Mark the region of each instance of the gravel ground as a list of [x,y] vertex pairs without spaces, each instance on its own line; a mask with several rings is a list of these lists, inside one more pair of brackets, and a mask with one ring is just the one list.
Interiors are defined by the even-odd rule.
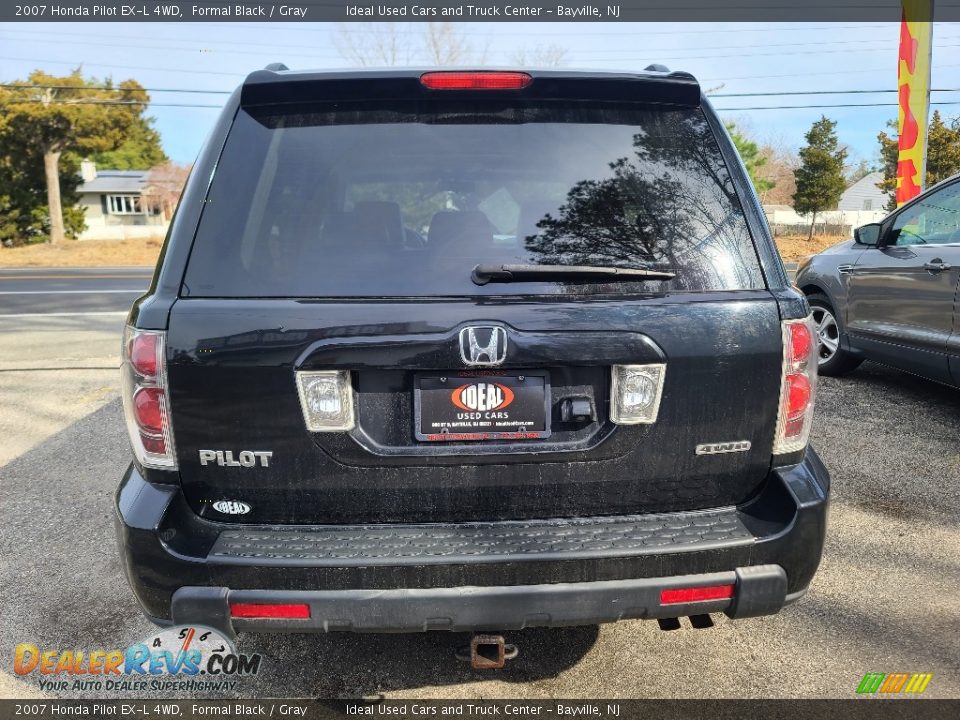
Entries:
[[[510,634],[522,654],[503,671],[479,675],[451,656],[466,637],[437,633],[409,636],[241,635],[239,650],[265,656],[261,675],[240,681],[235,696],[371,696],[435,698],[720,697],[851,697],[865,671],[934,672],[925,696],[960,698],[960,438],[960,392],[867,363],[846,379],[822,379],[813,441],[834,477],[831,523],[823,563],[807,598],[776,616],[732,622],[720,616],[715,628],[662,633],[654,622],[631,621],[609,626]],[[21,680],[12,673],[13,648],[21,641],[61,649],[126,647],[154,630],[140,615],[122,574],[112,530],[112,496],[129,455],[115,389],[115,370],[11,371],[17,339],[9,333],[0,335],[0,424],[5,437],[0,477],[0,697],[41,697],[35,675]],[[101,356],[95,334],[89,357]],[[92,373],[78,383],[76,373]]]

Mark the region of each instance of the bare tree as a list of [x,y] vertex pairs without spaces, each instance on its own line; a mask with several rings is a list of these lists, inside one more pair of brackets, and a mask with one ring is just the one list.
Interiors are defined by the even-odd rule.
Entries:
[[151,169],[146,179],[143,197],[147,208],[157,214],[162,214],[165,220],[170,219],[177,205],[191,167],[168,162]]
[[334,47],[341,56],[353,66],[364,67],[407,65],[411,63],[412,53],[410,42],[410,36],[402,32],[401,23],[385,23],[355,24],[339,23],[333,39]]
[[776,204],[792,206],[792,197],[796,189],[794,172],[799,165],[799,158],[786,142],[780,139],[773,139],[760,148],[760,154],[767,160],[759,172],[761,177],[774,183],[773,187],[766,190],[760,194],[760,201],[765,204]]
[[486,61],[487,46],[478,49],[470,43],[453,22],[434,22],[427,24],[424,40],[425,51],[431,63],[438,66],[443,66],[473,64],[481,65]]
[[522,67],[558,67],[566,64],[567,48],[554,44],[548,45],[539,45],[529,51],[526,47],[519,47],[511,56],[513,63]]

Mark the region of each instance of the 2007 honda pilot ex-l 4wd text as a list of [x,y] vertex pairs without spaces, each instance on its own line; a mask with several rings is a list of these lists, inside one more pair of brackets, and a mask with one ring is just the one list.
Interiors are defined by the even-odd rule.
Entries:
[[128,315],[122,372],[126,418],[135,457],[117,492],[117,526],[128,580],[146,614],[159,623],[200,623],[225,631],[482,631],[726,613],[733,619],[775,613],[805,592],[819,563],[825,534],[829,475],[809,445],[818,353],[805,298],[791,288],[736,150],[693,77],[656,67],[644,73],[387,71],[319,73],[272,67],[251,74],[228,102],[187,183],[151,286]]

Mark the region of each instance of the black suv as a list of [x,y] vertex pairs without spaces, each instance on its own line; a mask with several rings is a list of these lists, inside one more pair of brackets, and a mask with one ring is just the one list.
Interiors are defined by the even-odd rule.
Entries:
[[225,631],[485,631],[726,613],[733,619],[775,613],[805,592],[819,564],[825,533],[829,475],[809,445],[818,351],[805,298],[791,288],[736,150],[692,75],[654,67],[643,73],[403,71],[296,73],[278,65],[251,74],[230,99],[191,174],[151,286],[130,312],[124,344],[124,405],[135,458],[117,491],[117,526],[129,582],[146,613],[158,623],[200,623]]

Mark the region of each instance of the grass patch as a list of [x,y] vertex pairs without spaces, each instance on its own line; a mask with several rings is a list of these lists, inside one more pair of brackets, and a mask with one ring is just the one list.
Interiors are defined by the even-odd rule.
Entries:
[[66,240],[60,245],[39,244],[10,248],[0,247],[0,267],[93,267],[116,266],[155,266],[164,239],[159,236],[151,238],[115,240]]

